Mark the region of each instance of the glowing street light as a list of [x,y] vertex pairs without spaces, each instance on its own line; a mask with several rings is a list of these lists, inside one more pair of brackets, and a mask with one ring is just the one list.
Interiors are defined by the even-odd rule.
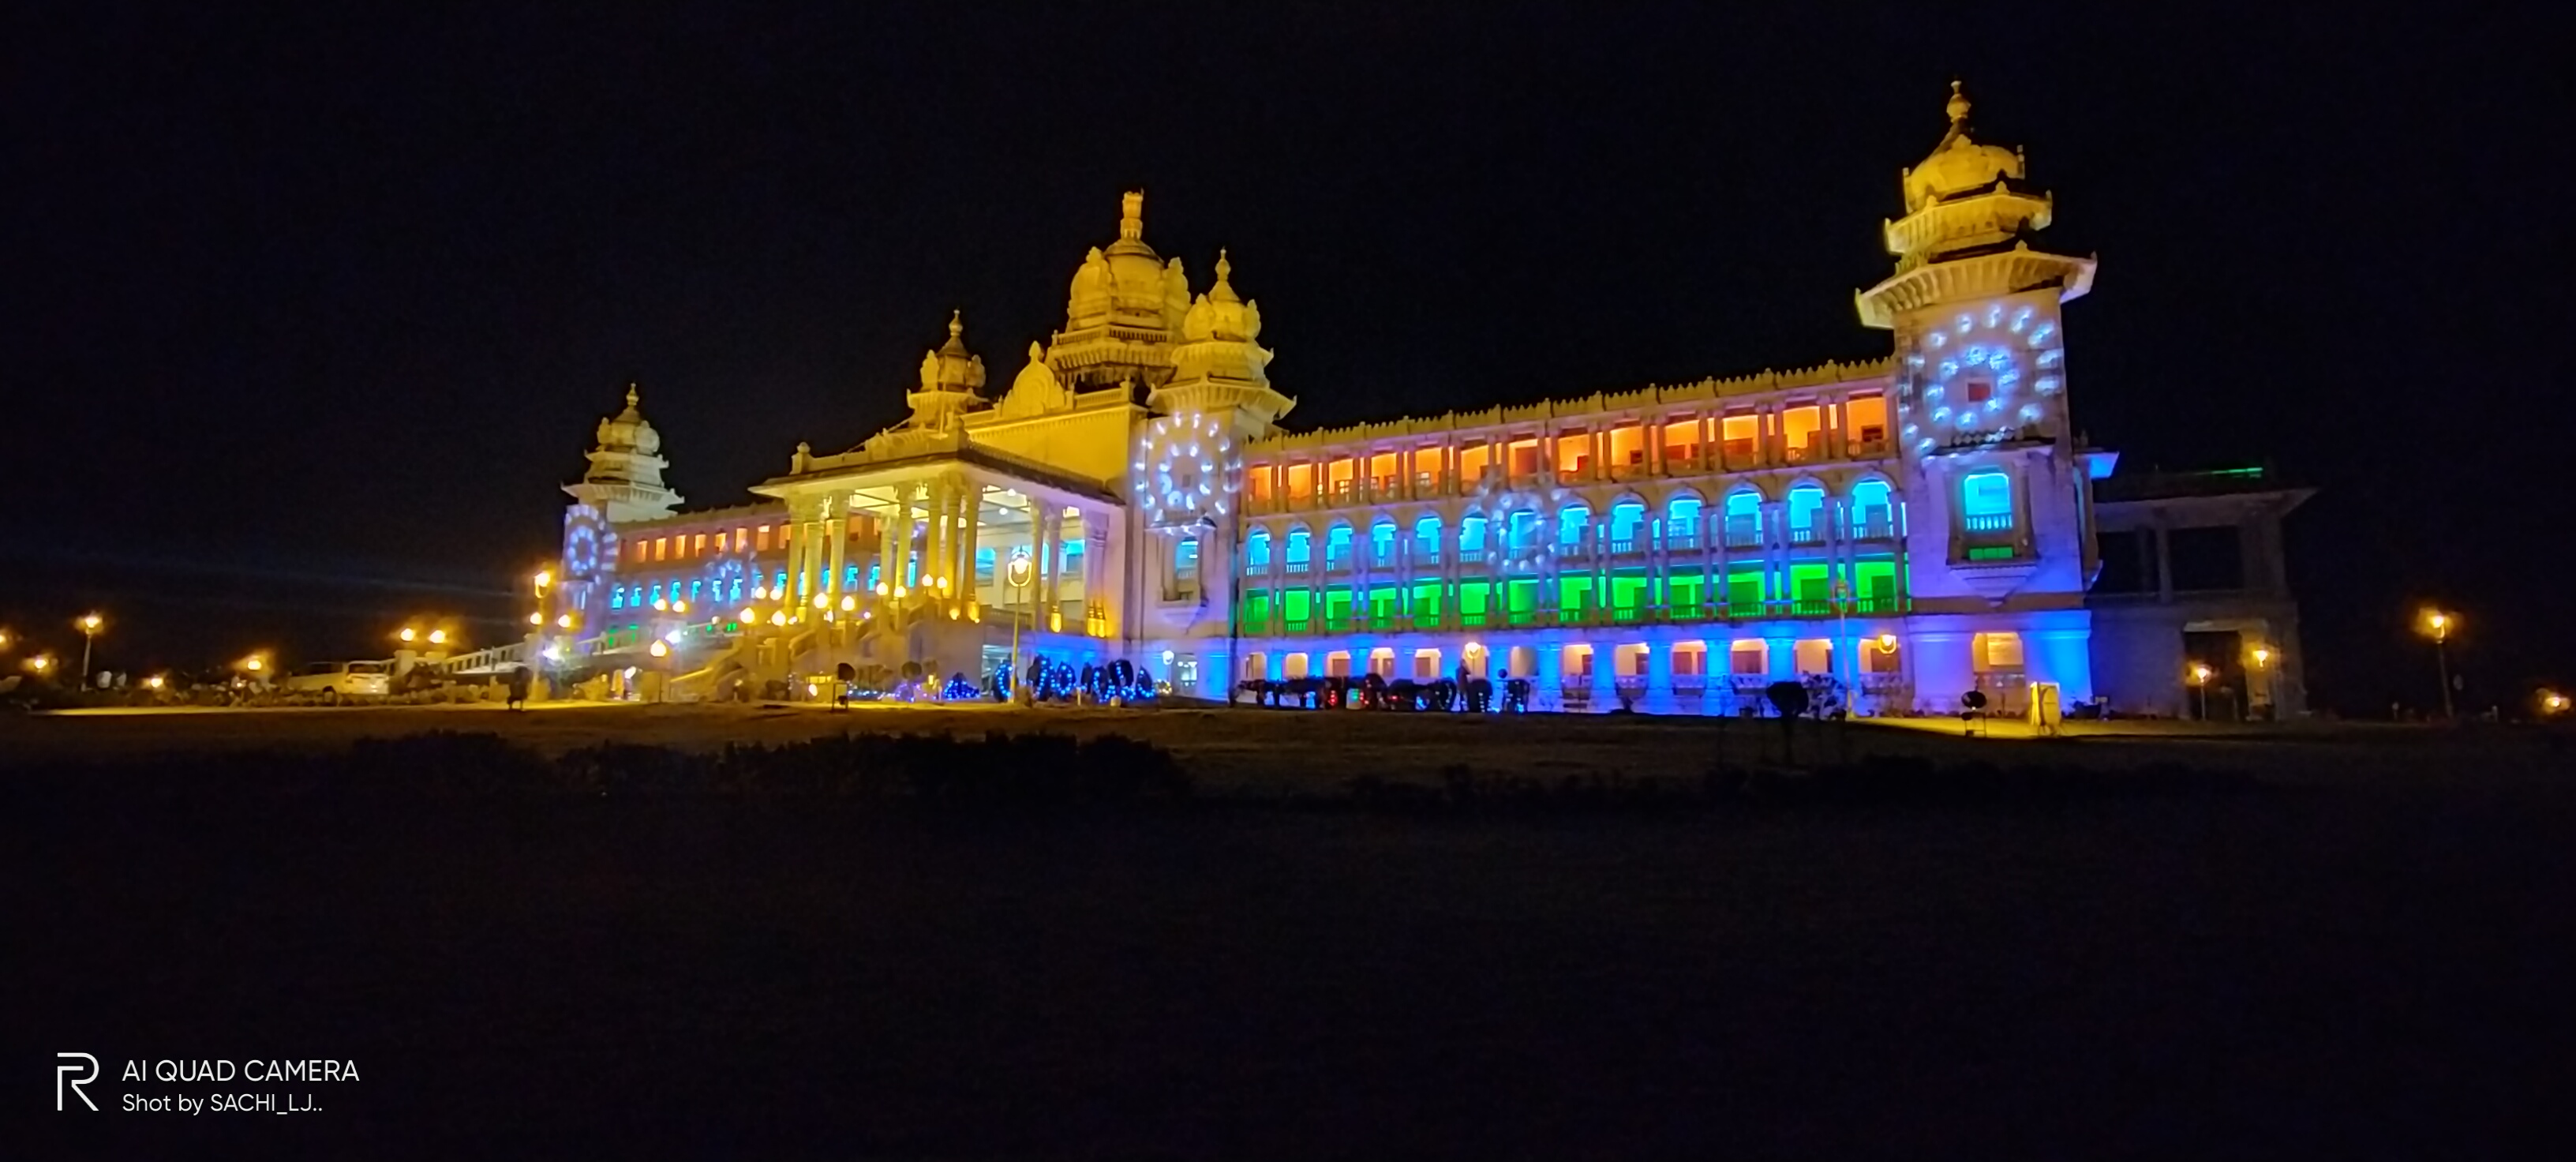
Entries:
[[670,646],[664,641],[657,638],[651,642],[648,648],[648,653],[655,658],[663,658],[668,656],[670,652]]
[[2539,707],[2543,717],[2554,717],[2564,713],[2571,707],[2571,700],[2569,696],[2547,689],[2543,689],[2538,692]]
[[2193,663],[2188,671],[2197,696],[2199,721],[2207,721],[2206,707],[2207,683],[2213,673],[2212,668],[2202,663]]
[[405,643],[411,643],[419,636],[418,632],[414,627],[404,626],[397,634],[398,640]]
[[153,675],[144,679],[143,684],[145,688],[158,691],[166,687],[166,678],[161,675]]
[[558,616],[556,623],[558,628],[567,631],[573,629],[576,620],[571,612],[567,612]]
[[75,623],[84,635],[84,647],[81,677],[83,684],[87,684],[95,638],[103,628],[104,622],[102,616],[94,611],[80,617]]
[[541,596],[550,585],[553,579],[551,571],[541,569],[533,575],[532,580],[533,589],[536,594]]
[[1010,696],[1013,702],[1020,702],[1025,685],[1021,659],[1019,606],[1026,604],[1028,587],[1033,580],[1034,564],[1026,549],[1013,553],[1005,569],[1005,581],[1012,588],[1022,592],[1014,607],[1012,649],[1011,687]]
[[541,627],[544,623],[544,618],[542,612],[532,612],[527,619],[532,626],[537,626]]
[[48,655],[39,654],[28,658],[25,663],[28,668],[40,676],[47,672],[53,664],[53,659]]
[[2447,638],[2457,623],[2456,615],[2429,606],[2420,617],[2420,630],[2432,638],[2436,644],[2437,674],[2441,689],[2443,716],[2446,721],[2454,720],[2452,685],[2447,668]]
[[2274,720],[2278,718],[2279,709],[2275,700],[2271,664],[2276,654],[2268,646],[2257,646],[2249,652],[2256,671],[2262,681],[2265,704],[2269,708]]
[[428,643],[435,645],[444,644],[448,638],[447,632],[443,629],[432,629],[427,636]]

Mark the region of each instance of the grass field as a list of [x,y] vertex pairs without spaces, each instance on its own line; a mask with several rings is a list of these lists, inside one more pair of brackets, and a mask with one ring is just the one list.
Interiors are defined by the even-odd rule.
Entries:
[[[1491,772],[1703,770],[1719,743],[1709,723],[1601,718],[1476,721],[1285,712],[454,710],[48,716],[0,723],[0,765],[110,754],[164,766],[223,749],[330,748],[424,727],[497,732],[553,752],[616,736],[693,747],[858,729],[1119,731],[1160,741],[1227,800],[1185,810],[1038,818],[896,818],[828,804],[459,802],[399,811],[279,802],[213,810],[125,800],[105,767],[92,794],[11,812],[0,870],[16,1045],[123,1057],[355,1057],[366,1072],[309,1116],[220,1120],[45,1113],[19,1157],[128,1157],[236,1147],[330,1155],[1281,1157],[1343,1156],[2390,1155],[2501,1156],[2552,1143],[2576,1059],[2576,794],[2549,736],[2388,731],[1978,742],[1894,726],[1799,740],[1801,749],[2074,765],[2228,764],[2266,779],[2264,792],[2028,807],[1741,811],[1635,818],[1421,818],[1260,807],[1264,792],[1371,773],[1426,780],[1451,763]],[[1725,734],[1735,762],[1769,736],[1766,724]]]

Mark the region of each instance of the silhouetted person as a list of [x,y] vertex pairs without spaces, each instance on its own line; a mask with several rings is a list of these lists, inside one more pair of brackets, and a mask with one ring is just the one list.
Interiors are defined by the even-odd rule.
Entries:
[[506,677],[507,693],[506,710],[524,711],[532,684],[532,673],[529,667],[519,664],[511,669]]

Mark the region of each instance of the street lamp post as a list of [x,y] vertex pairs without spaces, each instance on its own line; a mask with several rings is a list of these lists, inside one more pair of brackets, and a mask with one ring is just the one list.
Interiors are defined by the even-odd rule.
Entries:
[[2456,616],[2437,609],[2429,609],[2423,616],[2424,630],[2436,641],[2437,677],[2440,683],[2443,717],[2446,722],[2455,720],[2451,680],[2447,668],[2447,637],[2456,620]]
[[80,683],[86,687],[90,681],[90,669],[94,639],[103,627],[103,619],[100,614],[93,612],[83,616],[77,620],[76,624],[84,634],[83,662],[80,673]]
[[2211,668],[2205,664],[2195,663],[2191,666],[2190,673],[2192,683],[2195,689],[2198,708],[2197,717],[2199,721],[2207,722],[2206,704],[2207,682],[2212,674]]
[[1025,684],[1020,651],[1021,605],[1027,601],[1027,589],[1033,579],[1033,561],[1026,552],[1015,552],[1006,569],[1006,581],[1012,588],[1022,592],[1014,604],[1012,650],[1009,698],[1015,703],[1020,702]]
[[[1845,681],[1846,676],[1841,673],[1848,665],[1852,667],[1844,687],[1846,700],[1850,696],[1849,691],[1858,685],[1857,660],[1856,651],[1852,650],[1848,622],[1851,600],[1851,586],[1846,578],[1837,575],[1830,583],[1838,620],[1838,632],[1833,648],[1835,668],[1838,681]],[[1845,654],[1854,654],[1846,663]]]

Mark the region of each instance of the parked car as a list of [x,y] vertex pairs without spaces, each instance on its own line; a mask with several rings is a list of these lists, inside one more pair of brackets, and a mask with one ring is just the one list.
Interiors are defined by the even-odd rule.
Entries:
[[288,693],[319,694],[325,703],[335,703],[350,697],[381,697],[390,691],[390,663],[380,661],[311,662],[281,682],[281,688]]

